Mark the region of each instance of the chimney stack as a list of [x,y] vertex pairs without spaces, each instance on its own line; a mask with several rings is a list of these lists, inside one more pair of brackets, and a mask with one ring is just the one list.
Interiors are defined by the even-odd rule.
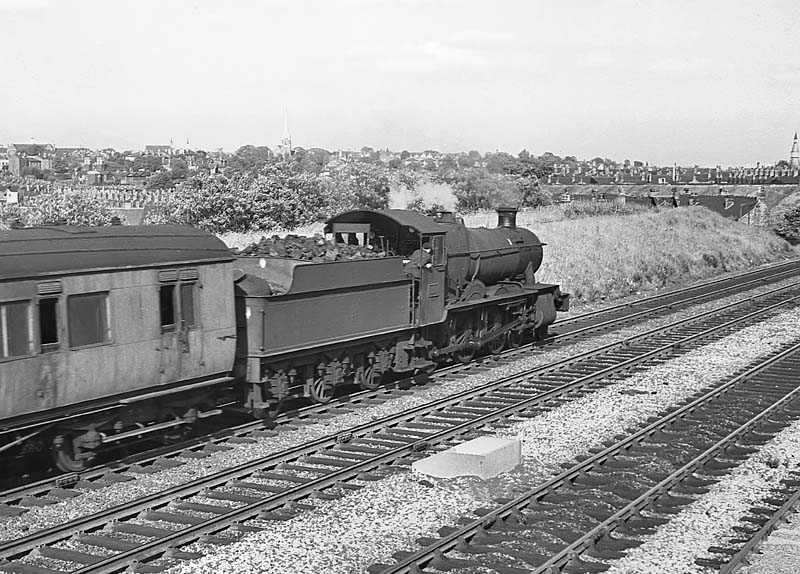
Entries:
[[456,223],[455,217],[453,212],[444,210],[439,212],[435,220],[438,223]]
[[516,207],[508,206],[501,206],[496,209],[498,216],[498,228],[516,229],[516,217],[518,209]]

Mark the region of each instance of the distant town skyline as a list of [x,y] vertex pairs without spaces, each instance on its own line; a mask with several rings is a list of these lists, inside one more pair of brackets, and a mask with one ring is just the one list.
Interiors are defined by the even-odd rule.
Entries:
[[660,165],[750,165],[787,160],[793,134],[800,128],[800,47],[800,3],[790,0],[721,0],[669,2],[626,0],[479,3],[474,1],[372,0],[229,2],[194,1],[118,3],[69,0],[0,0],[0,18],[4,23],[3,81],[0,87],[0,145],[34,141],[68,147],[136,149],[173,140],[177,148],[188,139],[192,148],[234,150],[244,144],[276,146],[280,142],[286,111],[294,145],[332,149],[389,148],[394,150],[493,151],[542,153],[648,161]]

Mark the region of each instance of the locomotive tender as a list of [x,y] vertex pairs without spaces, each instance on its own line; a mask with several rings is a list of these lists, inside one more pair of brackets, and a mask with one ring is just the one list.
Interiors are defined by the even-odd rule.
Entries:
[[199,418],[220,414],[222,406],[236,404],[266,418],[273,416],[286,397],[302,396],[327,403],[337,386],[354,383],[371,390],[389,373],[414,374],[445,360],[469,361],[480,349],[495,353],[520,344],[525,333],[544,337],[558,310],[568,310],[568,297],[555,285],[536,282],[534,275],[542,261],[542,244],[530,230],[516,228],[514,208],[501,208],[497,229],[471,229],[447,212],[435,220],[408,210],[352,211],[335,216],[326,223],[325,234],[339,243],[359,244],[383,253],[383,257],[319,263],[268,257],[235,257],[214,235],[180,226],[42,227],[0,232],[0,459],[38,449],[53,449],[58,467],[68,471],[82,470],[102,448],[150,433],[174,439]]

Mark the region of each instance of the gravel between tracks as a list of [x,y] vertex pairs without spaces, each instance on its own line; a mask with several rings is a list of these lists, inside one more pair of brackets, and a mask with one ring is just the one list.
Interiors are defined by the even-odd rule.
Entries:
[[437,529],[446,524],[454,524],[460,516],[496,497],[523,491],[557,472],[559,464],[654,414],[711,383],[712,379],[723,379],[752,361],[771,352],[776,346],[796,339],[800,310],[792,310],[712,344],[534,418],[498,430],[497,435],[520,437],[523,441],[524,465],[504,475],[485,481],[470,477],[447,480],[437,480],[407,471],[399,472],[385,480],[369,484],[356,493],[343,499],[319,503],[316,508],[287,521],[263,523],[267,530],[251,534],[239,543],[215,549],[196,547],[210,553],[202,559],[179,565],[169,571],[173,574],[194,573],[305,572],[348,573],[361,572],[374,561],[387,562],[394,551],[414,548],[412,541],[419,536],[434,536]]
[[765,286],[720,300],[689,308],[676,313],[558,349],[523,358],[509,364],[442,385],[414,388],[414,394],[397,397],[379,405],[375,405],[352,412],[337,414],[335,418],[307,425],[297,430],[282,429],[277,436],[260,439],[254,443],[237,444],[229,451],[215,453],[203,459],[186,459],[182,466],[150,474],[135,475],[135,480],[106,487],[102,489],[85,491],[81,496],[44,507],[33,508],[21,516],[0,518],[0,540],[14,539],[33,531],[58,525],[81,516],[157,492],[250,460],[334,433],[346,430],[352,426],[413,407],[437,398],[484,384],[492,380],[538,366],[544,365],[625,337],[631,337],[664,324],[746,298],[782,285],[787,285],[794,280],[786,280],[777,284]]
[[512,363],[442,385],[414,388],[414,394],[396,397],[382,404],[372,406],[348,413],[338,413],[335,418],[307,425],[297,430],[281,429],[277,436],[260,439],[254,443],[233,445],[230,451],[214,453],[204,459],[186,459],[182,466],[150,474],[135,475],[135,480],[85,492],[80,496],[47,506],[33,508],[21,516],[0,518],[0,540],[8,540],[20,537],[29,532],[58,525],[70,520],[181,484],[255,458],[260,457],[334,433],[344,431],[353,426],[423,404],[431,400],[476,387],[498,378],[557,361],[620,339],[633,336],[665,324],[747,298],[777,287],[793,283],[792,278],[785,281],[682,310],[678,312],[571,345],[520,359]]
[[800,571],[800,515],[794,514],[786,525],[775,530],[759,550],[759,554],[751,557],[752,565],[743,567],[737,574],[795,574]]
[[710,488],[709,492],[701,496],[645,540],[643,545],[629,551],[628,555],[613,564],[608,574],[672,574],[677,571],[686,574],[712,573],[716,570],[694,564],[696,557],[720,557],[706,552],[710,545],[726,547],[726,539],[739,537],[731,528],[741,523],[740,519],[750,508],[763,505],[759,500],[769,495],[769,490],[780,485],[780,481],[788,476],[789,471],[800,469],[800,420],[782,431],[731,473]]

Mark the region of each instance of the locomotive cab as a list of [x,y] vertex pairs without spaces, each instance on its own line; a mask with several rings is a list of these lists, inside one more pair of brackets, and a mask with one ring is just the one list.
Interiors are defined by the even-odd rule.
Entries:
[[419,213],[403,210],[384,210],[378,211],[360,210],[343,213],[329,220],[324,228],[327,235],[337,242],[358,241],[391,256],[402,256],[404,272],[412,281],[411,307],[414,311],[413,324],[423,326],[440,322],[444,319],[447,294],[447,260],[446,235],[450,227],[438,223]]

